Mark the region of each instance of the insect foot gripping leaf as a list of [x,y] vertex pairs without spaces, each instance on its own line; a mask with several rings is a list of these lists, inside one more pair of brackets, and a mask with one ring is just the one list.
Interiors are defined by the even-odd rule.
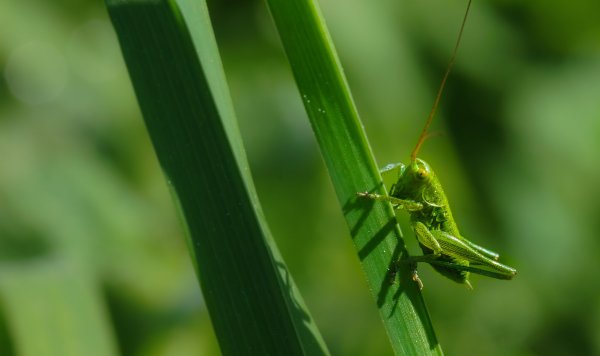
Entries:
[[444,276],[471,289],[469,278],[470,272],[498,279],[512,279],[517,273],[515,269],[497,262],[499,255],[494,252],[473,243],[460,234],[441,184],[429,165],[417,157],[420,148],[428,135],[428,129],[433,119],[449,74],[454,63],[472,0],[469,0],[452,56],[440,86],[433,106],[423,130],[411,155],[410,165],[400,163],[390,164],[382,169],[381,173],[399,170],[398,180],[391,188],[388,195],[382,195],[367,193],[356,193],[359,197],[391,203],[395,209],[403,208],[410,214],[412,228],[423,252],[423,256],[414,256],[398,261],[397,265],[407,263],[413,266],[412,279],[423,289],[423,284],[417,273],[416,266],[418,262],[427,262],[438,272]]

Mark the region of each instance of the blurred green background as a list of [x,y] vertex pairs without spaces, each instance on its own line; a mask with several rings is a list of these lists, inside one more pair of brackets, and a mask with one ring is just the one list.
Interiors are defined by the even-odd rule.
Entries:
[[[29,354],[72,328],[73,338],[98,344],[98,355],[116,350],[125,355],[213,355],[219,352],[169,193],[143,124],[113,30],[102,2],[78,0],[12,0],[0,2],[0,346],[3,354],[25,354],[21,345],[27,344]],[[519,276],[510,282],[474,277],[472,292],[435,274],[429,266],[420,266],[426,303],[443,349],[450,355],[600,355],[600,81],[600,3],[594,0],[572,2],[495,0],[474,2],[461,48],[433,129],[444,134],[427,141],[420,155],[432,165],[443,182],[462,233],[476,243],[500,252],[504,262],[519,269]],[[275,239],[333,355],[384,355],[392,353],[360,269],[359,263],[271,20],[263,1],[211,0],[209,6],[258,193]],[[407,159],[428,113],[452,48],[466,2],[455,0],[324,0],[320,3],[379,165]],[[419,254],[405,215],[398,214],[410,249]]]

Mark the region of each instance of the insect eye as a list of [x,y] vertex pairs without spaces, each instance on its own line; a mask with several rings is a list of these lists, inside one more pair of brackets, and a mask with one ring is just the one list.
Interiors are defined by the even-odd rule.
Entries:
[[417,170],[416,174],[417,178],[421,179],[425,179],[426,178],[428,174],[426,170],[421,168],[422,169]]

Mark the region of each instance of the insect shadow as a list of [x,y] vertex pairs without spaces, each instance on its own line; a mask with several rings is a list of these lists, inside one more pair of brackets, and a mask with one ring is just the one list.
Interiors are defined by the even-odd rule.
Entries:
[[[360,199],[354,197],[349,199],[343,207],[343,212],[346,217],[350,214],[360,210],[361,214],[354,224],[354,225],[350,227],[352,239],[354,240],[372,210],[373,205],[377,202],[372,200]],[[386,237],[386,236],[392,232],[397,224],[395,217],[389,220],[381,229],[374,234],[364,246],[359,249],[359,257],[362,262]],[[374,192],[378,190],[378,188],[383,186],[383,181],[377,186],[368,192]]]
[[[305,343],[311,345],[321,345],[322,343],[317,339],[311,326],[315,324],[313,319],[306,311],[302,304],[298,299],[298,291],[294,288],[294,284],[292,282],[291,277],[286,265],[283,262],[273,259],[279,271],[278,276],[286,291],[286,299],[291,310],[294,321],[294,326],[298,334]],[[316,352],[319,347],[315,347],[312,351]]]
[[[396,306],[398,298],[405,290],[405,286],[411,283],[414,265],[399,263],[409,254],[402,239],[396,239],[397,243],[395,246],[387,267],[387,276],[381,282],[377,298],[377,304],[379,308],[384,304],[388,294],[398,278],[400,283],[394,294],[394,305],[392,313]],[[365,244],[359,250],[358,254],[361,262],[368,256],[391,234],[393,234],[398,225],[397,219],[394,214],[379,230],[375,232]],[[375,202],[364,199],[349,199],[347,203],[343,206],[343,211],[346,216],[351,212],[361,211],[361,215],[351,227],[351,235],[354,240],[368,216],[372,211],[372,207]],[[375,192],[377,187],[371,190],[370,192]],[[380,182],[379,187],[384,185]]]
[[[398,225],[397,219],[395,214],[378,230],[371,237],[359,250],[359,258],[362,261],[380,245],[391,234],[397,242],[393,250],[387,265],[387,275],[382,279],[377,293],[376,302],[377,306],[381,309],[387,301],[392,303],[387,317],[391,317],[396,313],[400,298],[404,293],[410,301],[412,305],[418,307],[423,305],[422,298],[418,288],[413,279],[416,268],[415,263],[402,263],[409,255],[403,239],[396,239],[394,232]],[[354,241],[358,233],[363,226],[369,214],[373,211],[371,206],[376,202],[363,199],[352,199],[351,197],[343,207],[344,214],[356,214],[359,210],[361,215],[355,220],[356,222],[351,228],[352,237]],[[436,337],[429,328],[426,328],[426,336],[430,345],[437,345],[438,342]],[[428,320],[422,320],[428,318],[428,314],[422,310],[416,313],[417,317],[421,319],[421,323],[425,325],[431,322]],[[383,181],[376,187],[369,192],[376,192],[379,187],[383,186]],[[391,297],[388,294],[393,293]]]

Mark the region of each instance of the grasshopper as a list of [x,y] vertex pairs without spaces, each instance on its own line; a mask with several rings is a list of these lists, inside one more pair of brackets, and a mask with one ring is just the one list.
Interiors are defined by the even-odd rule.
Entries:
[[515,269],[498,262],[499,254],[475,244],[462,236],[452,215],[448,200],[440,182],[429,165],[417,156],[420,148],[428,135],[428,130],[436,111],[447,79],[455,59],[471,4],[469,0],[459,33],[457,41],[431,111],[415,147],[411,154],[411,162],[407,165],[400,163],[390,164],[379,171],[383,173],[398,170],[399,174],[396,183],[392,185],[388,195],[379,195],[366,192],[357,194],[358,196],[379,201],[390,202],[395,209],[404,208],[410,215],[411,223],[420,246],[423,252],[423,256],[412,256],[397,262],[395,269],[404,262],[414,266],[412,278],[422,290],[423,284],[416,271],[416,263],[421,262],[429,263],[437,272],[458,283],[464,284],[467,288],[472,289],[468,274],[473,273],[499,279],[511,279],[518,273]]

